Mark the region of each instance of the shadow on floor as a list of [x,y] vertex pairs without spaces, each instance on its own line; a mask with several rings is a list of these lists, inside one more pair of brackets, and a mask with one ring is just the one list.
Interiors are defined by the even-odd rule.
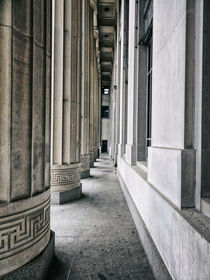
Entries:
[[98,279],[102,280],[111,279],[117,280],[118,279],[149,280],[154,278],[134,224],[126,203],[111,161],[106,157],[99,160],[94,164],[98,167],[90,169],[93,177],[82,180],[83,188],[83,194],[82,199],[63,205],[53,205],[51,211],[51,225],[56,234],[56,257],[48,277],[51,280],[73,280]]

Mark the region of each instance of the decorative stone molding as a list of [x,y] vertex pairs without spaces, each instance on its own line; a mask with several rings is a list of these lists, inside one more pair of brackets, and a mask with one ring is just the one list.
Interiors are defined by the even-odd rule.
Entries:
[[[27,263],[39,254],[48,244],[50,236],[50,192],[49,190],[45,193],[38,195],[39,201],[37,205],[37,198],[30,198],[25,200],[24,203],[16,202],[10,203],[10,205],[2,205],[0,211],[0,276],[10,272]],[[12,212],[9,216],[4,214],[4,212]]]
[[51,187],[52,187],[54,191],[58,190],[58,191],[62,189],[66,189],[66,186],[68,189],[72,188],[77,187],[81,184],[80,183],[81,163],[75,163],[77,164],[63,165],[52,165],[51,168]]

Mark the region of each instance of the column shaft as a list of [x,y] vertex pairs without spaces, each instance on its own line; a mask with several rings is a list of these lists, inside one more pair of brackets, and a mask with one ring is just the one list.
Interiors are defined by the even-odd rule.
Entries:
[[89,150],[90,156],[90,167],[93,167],[94,165],[94,44],[93,25],[93,11],[94,10],[90,9],[90,152]]
[[83,1],[82,18],[82,73],[81,90],[82,94],[81,105],[81,177],[84,178],[89,177],[90,173],[89,157],[89,118],[90,114],[89,105],[89,55],[90,57],[89,45],[89,0]]
[[51,55],[51,49],[48,44],[51,40],[51,1],[31,0],[14,1],[2,0],[0,4],[0,34],[1,38],[0,51],[0,153],[0,235],[1,252],[0,265],[0,276],[12,271],[20,267],[30,261],[43,251],[48,244],[50,237],[50,202],[49,177],[49,149],[49,140],[50,123],[49,119],[50,103],[49,93],[50,89]]
[[[56,142],[59,146],[59,161],[53,161],[51,167],[51,184],[53,193],[52,196],[52,203],[59,204],[64,203],[70,200],[80,197],[81,193],[80,176],[80,114],[81,77],[80,57],[81,53],[81,1],[73,0],[68,0],[60,1],[56,0],[54,4],[59,6],[59,8],[55,13],[54,36],[54,51],[55,55],[54,60],[54,69],[62,68],[58,74],[55,70],[54,73],[54,93],[53,98],[54,102],[60,109],[60,114],[58,114],[58,109],[55,104],[52,114],[54,120],[53,125],[53,137],[55,140],[52,152],[56,154],[57,152]],[[59,47],[63,48],[63,56],[56,56],[56,52],[59,52]],[[57,140],[57,136],[56,132],[58,123],[60,125],[59,130],[59,142]],[[59,78],[55,77],[59,74]],[[62,80],[60,76],[62,73]]]

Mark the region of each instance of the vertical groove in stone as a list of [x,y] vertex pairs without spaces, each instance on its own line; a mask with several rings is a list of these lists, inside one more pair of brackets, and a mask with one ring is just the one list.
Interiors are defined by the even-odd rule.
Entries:
[[78,1],[74,0],[72,0],[72,8],[71,13],[72,17],[71,24],[71,122],[70,127],[71,125],[71,137],[70,158],[70,162],[75,164],[76,160],[76,151],[77,129],[77,92],[78,91],[77,82],[78,64],[77,66],[78,57],[77,59],[78,53],[78,34],[77,30],[78,26],[77,27],[78,15]]
[[77,111],[76,129],[77,127],[76,136],[76,144],[75,142],[76,157],[75,162],[80,162],[80,157],[81,131],[81,0],[78,0],[77,3],[77,100],[76,104],[77,108],[76,107]]
[[51,113],[51,45],[52,35],[51,31],[52,17],[52,9],[51,0],[46,0],[46,35],[45,33],[46,41],[46,53],[45,57],[46,61],[46,86],[45,95],[46,93],[45,100],[45,188],[48,188],[50,185],[50,147],[51,135],[50,137],[51,119],[50,117]]
[[45,84],[45,79],[46,75],[45,70],[45,62],[46,64],[45,55],[45,14],[45,1],[39,0],[33,0],[33,72],[32,95],[32,175],[31,179],[32,183],[32,195],[44,191],[45,187],[44,180],[45,172],[45,164],[44,160],[45,150]]
[[85,87],[87,92],[86,94],[87,96],[86,100],[87,99],[85,111],[86,124],[87,142],[86,153],[89,154],[89,145],[90,147],[89,138],[89,131],[90,113],[90,94],[89,90],[90,80],[89,82],[90,76],[89,72],[90,62],[90,43],[89,39],[90,35],[90,21],[89,15],[90,11],[89,4],[89,0],[88,0],[87,5],[87,19],[86,30],[87,38],[86,36],[87,52],[87,65],[85,70],[86,74],[87,74]]
[[[94,48],[93,39],[94,41],[93,32],[93,12],[91,8],[90,10],[90,152],[93,152],[94,149],[93,144],[94,137],[93,133],[94,117],[94,69],[93,71],[94,63],[94,57],[93,59],[94,52]],[[90,161],[92,161],[92,158],[90,158]]]
[[98,147],[98,109],[98,76],[97,61],[96,52],[95,41],[94,44],[94,148],[95,158],[96,156],[96,155]]
[[11,78],[12,80],[11,71],[11,61],[12,43],[11,39],[12,21],[12,0],[4,0],[0,2],[0,39],[1,37],[0,46],[0,103],[0,155],[1,153],[0,162],[0,202],[9,202],[10,190],[10,149],[11,139],[10,135],[11,127]]
[[82,18],[83,22],[82,31],[83,34],[82,39],[82,74],[81,91],[82,95],[81,102],[81,115],[82,119],[81,136],[81,155],[85,155],[89,154],[89,2],[90,1],[87,0],[83,1],[83,11]]
[[32,31],[32,23],[33,19],[32,14],[32,1],[22,0],[17,1],[13,1],[13,31],[12,38],[13,42],[12,65],[12,141],[11,170],[12,174],[11,178],[11,201],[26,197],[30,197],[31,193],[31,118],[32,88]]
[[68,164],[70,164],[70,132],[71,118],[70,114],[71,110],[71,95],[70,97],[71,92],[70,87],[71,89],[71,11],[71,1],[69,0],[65,0],[64,9],[64,64],[63,68],[64,66],[63,95],[63,148],[63,163]]
[[53,133],[52,131],[53,139],[53,153],[52,164],[62,164],[62,148],[63,126],[63,39],[64,35],[63,32],[64,10],[64,0],[55,0],[55,18],[54,39],[55,43],[54,44],[54,81],[53,104]]

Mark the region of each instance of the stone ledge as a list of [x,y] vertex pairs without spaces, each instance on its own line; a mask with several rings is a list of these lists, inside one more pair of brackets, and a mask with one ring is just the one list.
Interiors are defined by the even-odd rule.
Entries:
[[12,280],[16,279],[27,280],[31,279],[36,280],[42,280],[46,279],[48,271],[54,257],[55,243],[55,233],[51,230],[50,238],[49,242],[45,249],[38,256],[28,263],[14,271],[0,277],[1,280]]
[[195,210],[190,209],[181,211],[157,189],[149,183],[145,177],[140,174],[140,169],[138,168],[129,166],[122,157],[118,157],[118,170],[129,194],[132,198],[138,212],[143,220],[150,235],[169,272],[173,279],[185,280],[198,279],[210,279],[210,263],[209,254],[210,250],[209,233],[209,219]]
[[150,264],[154,275],[156,279],[168,280],[172,279],[161,257],[155,244],[152,239],[140,214],[134,202],[127,189],[121,176],[118,171],[118,178],[123,192],[133,219],[135,224],[142,244],[148,259],[149,263]]
[[66,203],[70,201],[75,200],[81,197],[82,191],[82,184],[81,184],[77,187],[69,190],[65,190],[53,192],[51,194],[51,204],[58,205]]

